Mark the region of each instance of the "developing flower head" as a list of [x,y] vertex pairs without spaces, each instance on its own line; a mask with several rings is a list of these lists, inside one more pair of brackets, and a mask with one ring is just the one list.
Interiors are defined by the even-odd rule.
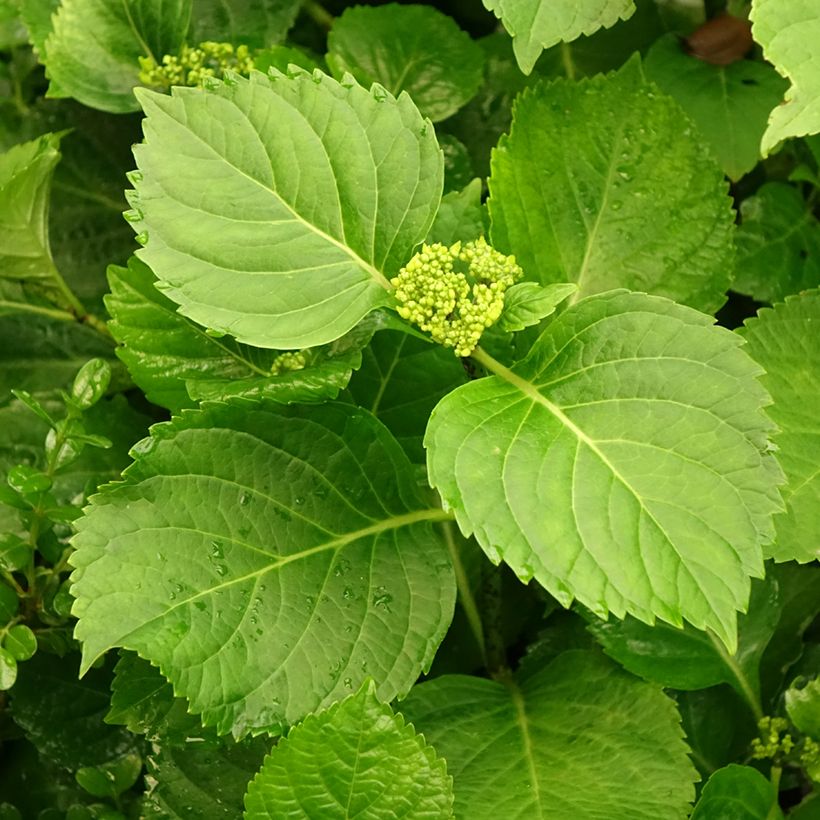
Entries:
[[457,356],[469,356],[477,345],[483,332],[498,320],[504,307],[504,292],[523,274],[513,256],[507,256],[494,249],[482,238],[463,244],[457,243],[449,247],[439,243],[425,245],[390,282],[394,285],[399,315],[430,334],[434,340],[445,346],[454,348]]
[[760,736],[752,741],[751,746],[752,759],[759,759],[774,758],[781,755],[788,755],[794,747],[794,741],[791,735],[787,731],[789,727],[788,721],[784,718],[767,716],[762,718],[758,723]]
[[270,371],[271,375],[280,375],[284,373],[301,370],[305,368],[307,364],[307,356],[301,351],[286,351],[276,356],[271,364]]
[[233,44],[207,41],[196,47],[183,46],[179,56],[166,54],[162,59],[162,64],[158,64],[152,57],[139,57],[141,71],[139,78],[144,85],[168,89],[172,86],[200,86],[207,77],[220,77],[228,70],[248,76],[255,65],[247,46],[241,45],[234,49]]

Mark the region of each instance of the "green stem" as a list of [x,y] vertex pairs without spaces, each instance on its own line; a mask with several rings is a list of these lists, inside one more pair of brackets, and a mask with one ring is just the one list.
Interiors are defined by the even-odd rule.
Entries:
[[308,0],[303,5],[303,9],[318,25],[327,30],[331,29],[334,23],[335,19],[320,3],[315,0]]
[[772,804],[766,816],[766,820],[774,820],[782,816],[780,811],[779,798],[780,783],[782,772],[782,767],[773,765],[770,774],[770,781],[773,788],[774,796]]
[[706,631],[716,651],[721,657],[724,663],[731,671],[738,685],[741,694],[753,713],[756,724],[764,717],[760,697],[737,662],[736,658],[728,653],[721,639],[715,635],[712,631],[707,629]]
[[487,662],[487,669],[493,678],[504,682],[512,676],[507,662],[506,649],[501,626],[502,588],[500,570],[496,567],[488,567],[482,590],[482,610],[484,614],[483,623]]
[[576,70],[573,58],[572,59],[571,45],[566,42],[562,42],[560,46],[562,63],[567,79],[574,81],[576,78]]
[[88,311],[83,304],[70,288],[54,264],[52,264],[49,274],[54,286],[63,299],[62,303],[57,301],[58,306],[66,310],[72,314],[75,320],[88,325],[106,337],[111,339],[111,335],[104,321]]
[[482,622],[473,592],[470,586],[468,577],[461,559],[460,551],[453,532],[454,528],[452,521],[447,521],[442,524],[442,530],[453,564],[458,591],[459,601],[464,611],[481,654],[483,666],[488,667],[488,661]]
[[0,312],[7,310],[18,312],[29,313],[42,316],[60,321],[73,322],[77,320],[75,315],[67,311],[55,308],[49,308],[12,301],[0,300]]

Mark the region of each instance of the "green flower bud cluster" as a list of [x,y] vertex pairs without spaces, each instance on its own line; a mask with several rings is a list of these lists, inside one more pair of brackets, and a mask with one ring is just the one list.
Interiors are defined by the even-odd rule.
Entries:
[[795,744],[791,735],[787,731],[789,724],[786,719],[777,717],[764,717],[757,723],[760,735],[751,742],[751,758],[760,760],[768,758],[772,759],[776,757],[788,755],[793,749]]
[[253,59],[247,46],[241,45],[235,49],[232,44],[207,41],[196,47],[183,46],[179,56],[165,55],[162,59],[162,63],[158,65],[153,57],[139,57],[140,69],[139,79],[144,85],[166,89],[172,86],[200,86],[207,77],[220,77],[228,70],[244,75],[249,75],[254,66]]
[[820,771],[820,744],[811,738],[804,738],[800,757],[800,762],[804,769],[811,773]]
[[270,372],[273,375],[279,375],[289,372],[298,371],[304,369],[307,363],[307,358],[304,352],[300,351],[287,351],[276,356],[271,365]]
[[[409,261],[391,281],[394,286],[399,315],[430,334],[435,341],[447,347],[453,347],[458,356],[469,356],[477,345],[483,332],[498,320],[503,310],[505,291],[523,275],[513,256],[507,256],[495,250],[482,238],[463,244],[459,242],[449,247],[439,243],[427,245]],[[456,262],[466,263],[466,271],[457,270]]]

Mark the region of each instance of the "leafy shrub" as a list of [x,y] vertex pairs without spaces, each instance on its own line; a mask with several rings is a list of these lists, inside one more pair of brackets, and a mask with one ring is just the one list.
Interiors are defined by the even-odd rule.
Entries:
[[322,7],[311,0],[0,0],[0,695],[0,818],[531,818],[610,820],[815,818],[820,804],[820,551],[820,228],[816,219],[820,184],[820,8],[813,1],[485,0],[483,10],[465,3]]

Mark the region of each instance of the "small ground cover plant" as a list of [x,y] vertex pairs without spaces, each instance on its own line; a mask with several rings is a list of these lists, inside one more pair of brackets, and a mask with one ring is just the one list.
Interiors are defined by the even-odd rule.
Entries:
[[0,0],[0,820],[121,818],[548,818],[552,820],[809,820],[820,817],[820,358],[820,4],[815,0],[503,0],[350,6],[285,0]]

